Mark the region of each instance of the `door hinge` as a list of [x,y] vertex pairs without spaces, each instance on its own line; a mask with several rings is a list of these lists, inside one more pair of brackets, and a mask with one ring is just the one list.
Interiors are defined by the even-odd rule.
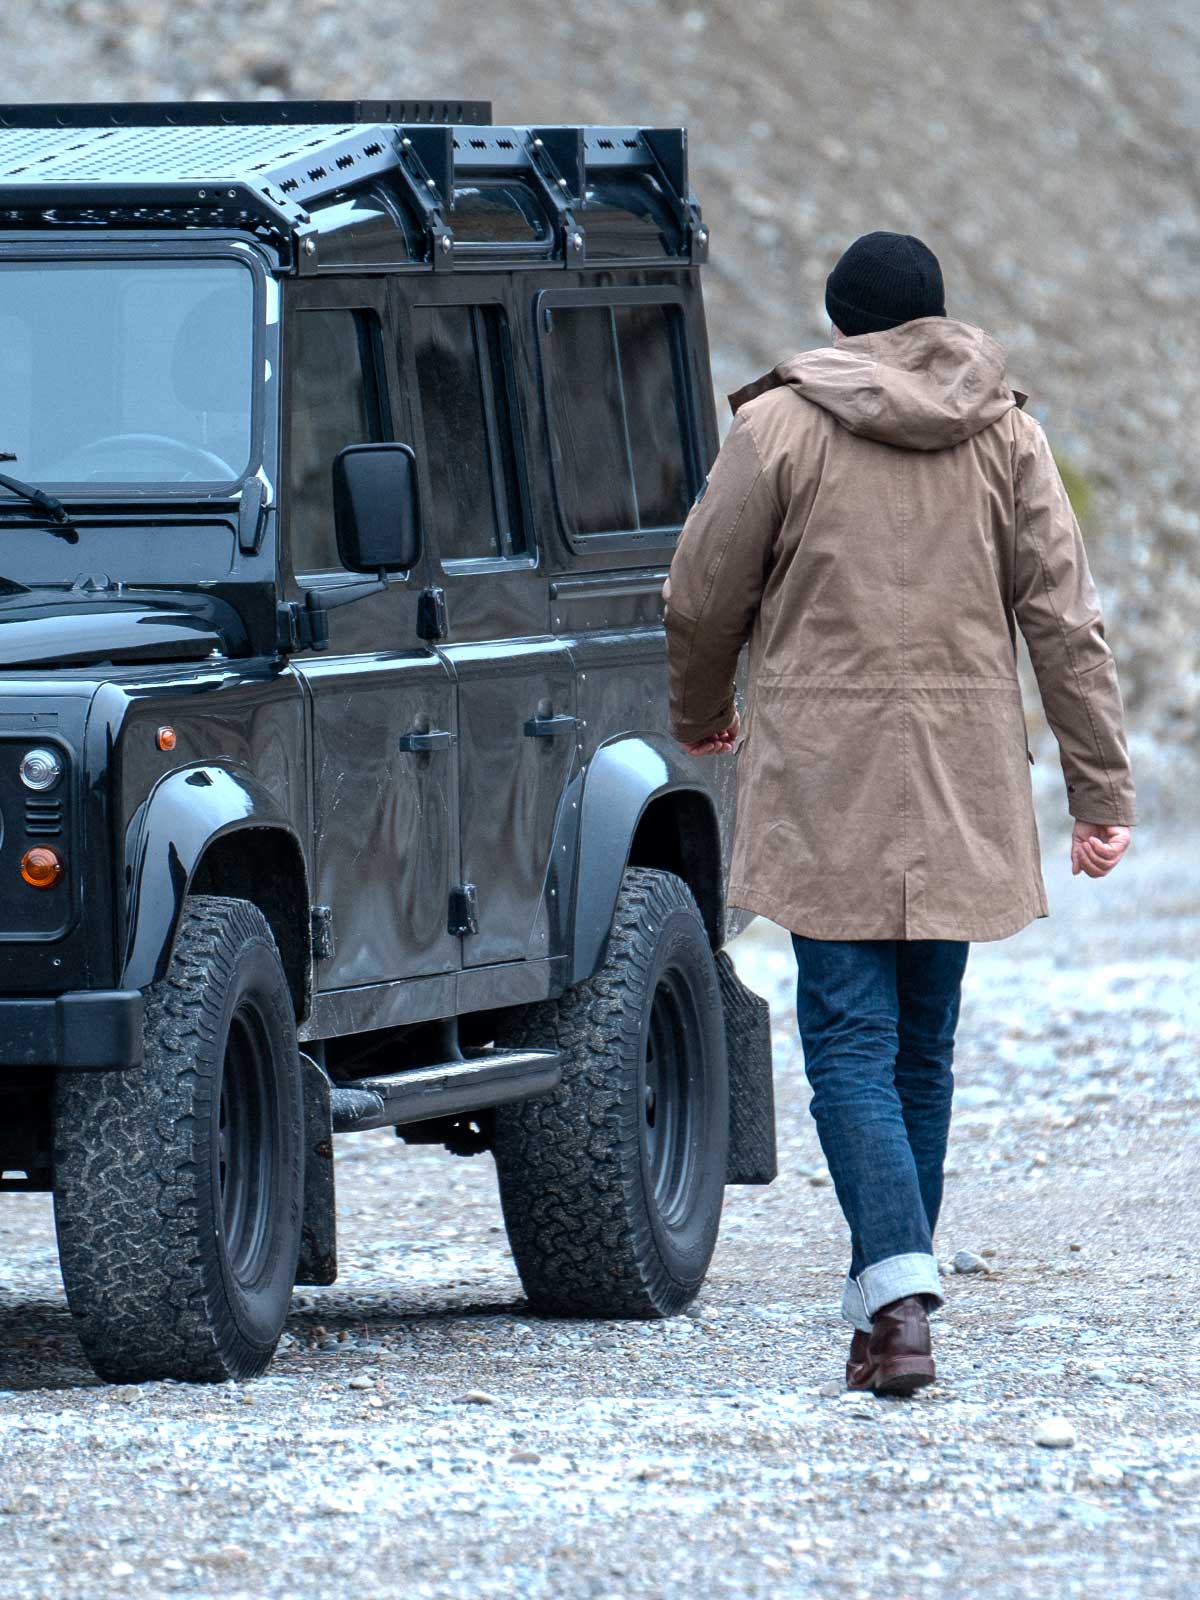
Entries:
[[441,640],[448,633],[448,621],[444,588],[436,586],[423,588],[418,595],[416,632],[420,639],[430,641]]
[[452,935],[462,935],[478,933],[476,886],[472,883],[462,883],[451,888],[449,901],[448,932]]
[[318,905],[311,908],[311,927],[313,960],[318,961],[330,959],[334,952],[333,913],[331,907]]
[[320,651],[328,648],[329,640],[328,616],[323,608],[288,602],[277,606],[277,647],[283,655],[309,649]]

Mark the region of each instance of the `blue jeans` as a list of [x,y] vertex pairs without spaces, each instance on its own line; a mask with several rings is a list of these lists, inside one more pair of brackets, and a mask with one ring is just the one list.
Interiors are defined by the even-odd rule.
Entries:
[[874,1312],[894,1299],[915,1294],[930,1296],[931,1308],[943,1299],[932,1239],[940,1207],[953,1086],[952,1061],[962,982],[969,948],[967,941],[897,940],[824,941],[791,934],[798,967],[797,1019],[812,1096],[810,1108],[840,1205],[851,1230],[851,1261],[842,1296],[842,1316],[868,1332]]

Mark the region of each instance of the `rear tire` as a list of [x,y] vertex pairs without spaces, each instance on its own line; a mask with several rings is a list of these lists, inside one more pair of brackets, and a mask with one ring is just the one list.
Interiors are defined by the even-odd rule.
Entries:
[[146,994],[144,1066],[129,1072],[60,1074],[55,1101],[55,1213],[64,1286],[84,1351],[100,1377],[113,1381],[247,1379],[269,1365],[289,1308],[301,1238],[303,1195],[303,1107],[295,1021],[289,989],[269,925],[258,908],[243,900],[193,896],[185,904],[168,972]]
[[533,1307],[550,1315],[650,1319],[679,1313],[692,1301],[704,1280],[716,1241],[724,1194],[728,1131],[728,1088],[723,1011],[716,965],[697,904],[684,881],[668,872],[633,866],[624,872],[605,959],[597,973],[556,999],[521,1008],[500,1029],[505,1045],[557,1043],[563,1054],[563,1080],[550,1096],[497,1108],[494,1147],[503,1214],[522,1284]]

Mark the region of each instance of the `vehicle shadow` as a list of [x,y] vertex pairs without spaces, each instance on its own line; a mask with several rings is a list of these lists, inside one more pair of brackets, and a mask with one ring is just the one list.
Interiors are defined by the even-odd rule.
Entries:
[[[270,1372],[287,1371],[283,1357],[336,1356],[339,1351],[323,1342],[329,1339],[344,1345],[347,1356],[364,1354],[359,1341],[376,1341],[391,1336],[444,1338],[455,1323],[498,1324],[510,1318],[535,1320],[536,1315],[521,1296],[457,1303],[450,1295],[418,1303],[382,1290],[371,1296],[342,1294],[336,1290],[302,1290],[312,1303],[294,1306],[283,1331],[295,1342],[281,1352]],[[65,1300],[32,1299],[0,1305],[0,1393],[101,1389],[110,1387],[95,1375],[82,1352]]]

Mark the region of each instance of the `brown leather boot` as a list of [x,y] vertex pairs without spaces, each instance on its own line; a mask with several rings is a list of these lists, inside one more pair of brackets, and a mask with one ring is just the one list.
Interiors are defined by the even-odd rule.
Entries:
[[847,1364],[847,1388],[883,1394],[906,1396],[935,1381],[936,1373],[931,1351],[930,1330],[925,1305],[919,1296],[906,1296],[880,1307],[872,1317],[872,1332],[868,1335],[856,1330]]
[[849,1355],[846,1365],[846,1384],[848,1388],[856,1387],[855,1378],[858,1371],[867,1360],[869,1333],[856,1329],[852,1338]]

